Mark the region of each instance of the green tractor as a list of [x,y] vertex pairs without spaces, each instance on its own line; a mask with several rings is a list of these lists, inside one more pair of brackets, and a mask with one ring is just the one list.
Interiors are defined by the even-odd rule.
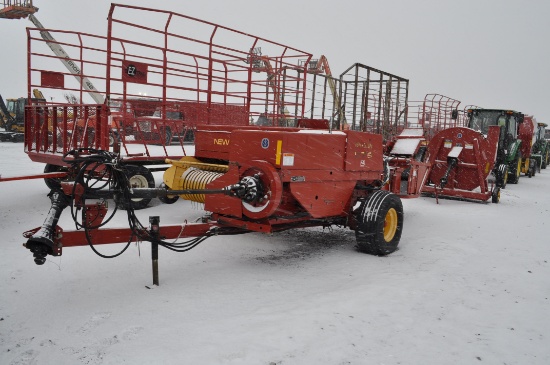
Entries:
[[537,129],[535,132],[535,141],[532,148],[532,157],[536,162],[537,169],[540,173],[540,169],[546,169],[546,168],[550,162],[550,142],[545,139],[546,127],[549,126],[545,123],[540,123],[540,121],[537,125]]
[[504,189],[507,183],[517,184],[521,173],[522,160],[521,151],[521,140],[518,135],[520,125],[524,119],[524,114],[516,111],[503,109],[469,109],[467,113],[468,127],[472,129],[477,130],[486,135],[490,126],[500,126],[500,132],[496,158],[493,171],[497,186]]

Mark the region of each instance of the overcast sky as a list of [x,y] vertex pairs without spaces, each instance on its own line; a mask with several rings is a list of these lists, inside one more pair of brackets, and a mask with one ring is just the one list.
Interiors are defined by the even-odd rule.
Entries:
[[[291,46],[313,54],[315,59],[324,54],[328,59],[334,74],[338,75],[356,61],[411,80],[409,100],[420,100],[428,93],[438,93],[460,100],[462,107],[471,104],[489,108],[504,108],[513,109],[535,116],[539,122],[550,122],[550,0],[387,0],[383,1],[365,0],[314,1],[287,0],[267,1],[255,0],[147,1],[143,0],[127,1],[122,0],[117,3],[162,8],[216,23]],[[40,9],[36,16],[46,28],[70,30],[106,35],[109,1],[33,0]],[[1,63],[3,72],[0,76],[0,93],[4,98],[24,96],[26,92],[26,27],[33,27],[31,21],[0,19],[0,30],[3,41]]]

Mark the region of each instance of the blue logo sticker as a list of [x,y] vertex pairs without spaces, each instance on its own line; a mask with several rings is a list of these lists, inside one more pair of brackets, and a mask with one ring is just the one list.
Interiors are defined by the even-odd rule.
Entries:
[[267,138],[263,138],[261,142],[261,144],[262,148],[267,149],[269,146],[269,139]]
[[458,133],[457,136],[457,138],[462,138],[462,133]]

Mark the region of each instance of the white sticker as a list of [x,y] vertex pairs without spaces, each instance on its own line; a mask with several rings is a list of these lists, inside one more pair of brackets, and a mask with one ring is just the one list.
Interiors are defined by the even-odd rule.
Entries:
[[465,149],[473,149],[473,145],[471,144],[465,144]]
[[452,142],[450,141],[445,141],[444,144],[444,148],[451,148],[452,146]]
[[294,164],[294,154],[290,153],[283,153],[283,158],[282,165],[285,166],[293,166]]

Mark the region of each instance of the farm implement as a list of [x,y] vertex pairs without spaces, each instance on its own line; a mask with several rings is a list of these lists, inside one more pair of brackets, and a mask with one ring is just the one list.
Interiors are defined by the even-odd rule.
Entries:
[[500,199],[500,190],[506,187],[507,182],[517,183],[521,170],[522,163],[520,146],[522,141],[518,135],[520,125],[523,121],[523,114],[514,111],[504,110],[473,108],[467,108],[462,115],[457,110],[452,117],[456,120],[455,126],[445,128],[434,134],[429,143],[427,162],[431,169],[427,184],[423,187],[423,193],[437,197],[485,202],[489,199],[494,203],[498,203]]
[[[389,254],[395,250],[399,241],[403,225],[403,212],[401,202],[397,196],[382,190],[384,173],[381,136],[364,132],[346,131],[324,132],[294,128],[261,129],[236,127],[230,130],[197,130],[197,151],[195,156],[168,162],[172,165],[164,174],[164,188],[132,188],[124,168],[113,154],[100,151],[83,151],[85,155],[73,155],[71,167],[75,182],[61,184],[61,189],[53,189],[50,195],[52,206],[42,228],[25,233],[28,238],[26,247],[32,251],[37,264],[44,263],[46,254],[60,256],[62,247],[139,240],[149,241],[177,251],[187,250],[211,235],[235,234],[254,231],[266,233],[300,227],[340,225],[356,230],[357,243],[361,251],[380,255]],[[138,221],[134,213],[133,200],[161,197],[174,201],[176,196],[204,204],[205,210],[213,213],[204,217],[202,222],[156,228],[158,239]],[[131,227],[124,229],[101,228],[103,219],[107,214],[106,199],[112,199],[127,210]],[[56,226],[60,213],[69,205],[82,211],[81,231],[67,232]],[[230,140],[232,149],[213,151],[211,145],[220,137]],[[167,243],[166,239],[197,237],[185,243]],[[216,155],[218,163],[211,162]]]
[[521,142],[519,153],[520,165],[519,171],[530,178],[536,175],[537,169],[539,172],[542,161],[542,156],[537,156],[532,153],[532,150],[536,137],[535,133],[538,127],[538,124],[532,116],[525,115],[523,122],[519,124],[518,133],[518,138]]
[[[31,160],[46,164],[44,177],[50,189],[51,208],[42,226],[24,233],[36,264],[44,264],[48,255],[60,256],[64,247],[88,245],[97,253],[96,244],[151,241],[155,281],[158,285],[158,246],[183,253],[211,236],[260,232],[267,233],[302,227],[345,226],[355,231],[359,251],[382,256],[397,250],[403,227],[403,210],[400,197],[418,196],[428,167],[421,160],[407,159],[408,152],[417,155],[426,148],[417,138],[402,134],[391,159],[384,156],[386,137],[400,129],[407,114],[408,80],[358,63],[334,78],[325,56],[315,60],[309,53],[242,32],[172,12],[115,4],[111,5],[107,37],[48,29],[86,73],[82,76],[94,84],[94,92],[105,96],[105,103],[81,103],[93,93],[60,67],[42,61],[53,57],[46,53],[49,42],[40,37],[40,29],[28,29],[29,79],[27,88],[40,87],[51,93],[69,90],[78,93],[78,103],[48,103],[25,107],[25,149]],[[181,199],[204,205],[205,213],[199,222],[160,226],[160,217],[151,214],[148,226],[139,221],[135,212],[148,206],[155,197],[170,205]],[[124,209],[130,226],[124,228],[108,227],[113,213]],[[65,230],[58,225],[62,212],[70,207],[77,231]],[[181,134],[192,127],[195,148],[188,154]],[[149,32],[166,40],[161,43],[142,35]],[[156,183],[152,172],[163,172],[162,184]],[[205,33],[179,34],[180,29],[196,29]],[[404,148],[415,138],[416,148]],[[138,91],[149,89],[146,99]],[[141,23],[135,24],[128,20],[137,17]]]
[[436,196],[482,201],[486,201],[490,198],[493,203],[498,203],[500,199],[500,186],[496,185],[493,180],[490,181],[489,176],[494,168],[499,131],[499,127],[490,127],[486,137],[478,132],[464,127],[452,127],[435,134],[432,138],[428,147],[428,163],[431,167],[428,183],[423,187],[423,192]]

